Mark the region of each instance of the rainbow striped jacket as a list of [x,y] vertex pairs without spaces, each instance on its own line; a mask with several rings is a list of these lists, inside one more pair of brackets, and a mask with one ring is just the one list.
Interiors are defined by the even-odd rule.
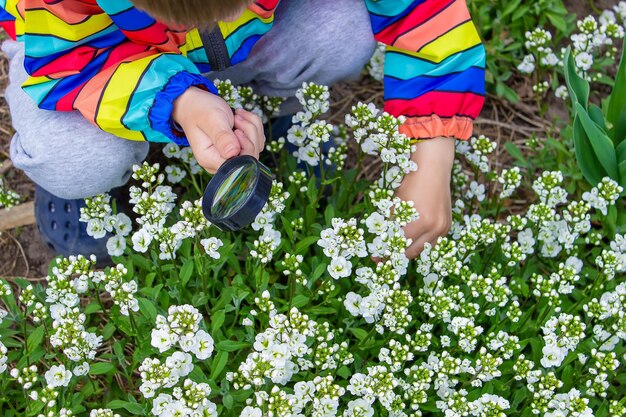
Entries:
[[[213,70],[220,70],[245,60],[255,43],[272,27],[274,11],[280,0],[256,0],[236,22],[221,22],[211,31],[187,30],[166,25],[135,8],[129,0],[0,0],[0,22],[11,37],[25,43],[25,68],[30,76],[22,87],[42,109],[61,111],[77,110],[101,129],[126,139],[143,141],[187,143],[184,134],[172,128],[171,115],[174,100],[190,86],[201,86],[217,94],[214,85],[200,74]],[[464,0],[365,0],[370,13],[375,39],[387,45],[385,68],[385,110],[395,116],[407,116],[401,131],[414,139],[446,136],[467,139],[471,136],[473,122],[483,106],[485,91],[485,52]]]

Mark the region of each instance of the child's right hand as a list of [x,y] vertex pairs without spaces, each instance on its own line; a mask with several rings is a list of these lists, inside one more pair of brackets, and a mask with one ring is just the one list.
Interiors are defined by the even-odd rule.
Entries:
[[228,159],[238,155],[250,155],[258,159],[260,153],[265,147],[265,138],[263,124],[261,118],[255,114],[244,110],[237,110],[234,115],[228,104],[219,96],[192,86],[174,102],[172,117],[184,130],[193,153],[200,165],[210,173],[215,173],[220,166]]

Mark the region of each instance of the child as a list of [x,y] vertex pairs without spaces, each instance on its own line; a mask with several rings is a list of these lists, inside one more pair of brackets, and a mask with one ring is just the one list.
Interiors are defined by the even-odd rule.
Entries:
[[[79,200],[124,184],[129,178],[132,165],[145,159],[149,141],[189,144],[198,162],[213,173],[225,160],[239,154],[260,155],[265,141],[261,120],[249,112],[239,111],[234,116],[225,101],[218,97],[210,78],[230,79],[236,84],[250,84],[260,95],[291,96],[304,80],[329,85],[339,80],[357,76],[373,52],[377,40],[386,44],[385,110],[394,115],[408,117],[400,130],[411,137],[422,139],[412,157],[420,169],[406,176],[397,192],[401,198],[414,201],[421,218],[404,229],[413,242],[406,254],[413,259],[427,243],[448,232],[451,221],[450,179],[455,139],[467,140],[471,135],[473,119],[477,117],[484,102],[484,49],[463,0],[133,0],[0,0],[4,29],[19,42],[7,41],[3,47],[10,59],[10,83],[6,92],[16,132],[11,144],[11,159],[40,187],[37,194],[46,196],[37,213],[41,232],[57,251],[87,252],[86,241],[77,233]],[[51,207],[69,207],[63,222],[76,240],[61,238],[50,224]],[[283,115],[294,111],[293,99],[282,107]]]

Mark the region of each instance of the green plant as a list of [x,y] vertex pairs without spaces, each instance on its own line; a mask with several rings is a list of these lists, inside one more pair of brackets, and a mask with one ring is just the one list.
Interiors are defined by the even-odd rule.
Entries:
[[[625,389],[626,235],[611,235],[597,226],[622,190],[608,177],[581,198],[566,191],[567,180],[560,171],[527,172],[515,166],[494,173],[489,162],[497,144],[483,136],[459,144],[454,173],[454,222],[450,234],[424,250],[419,259],[410,262],[403,253],[408,243],[401,228],[418,216],[411,204],[392,197],[400,177],[415,168],[407,159],[411,141],[396,132],[399,121],[367,104],[357,104],[336,131],[320,117],[328,108],[328,90],[311,84],[298,93],[305,108],[286,140],[298,147],[297,155],[308,163],[306,170],[296,169],[295,155],[286,153],[285,139],[268,144],[276,153],[276,180],[269,203],[251,227],[237,233],[221,232],[207,223],[200,211],[201,186],[207,177],[188,150],[171,144],[163,149],[170,162],[166,168],[146,163],[133,169],[136,182],[129,191],[136,220],[115,212],[107,195],[89,200],[82,214],[91,234],[101,237],[110,231],[108,246],[118,266],[96,271],[93,258],[57,259],[51,266],[45,284],[18,279],[0,285],[0,413],[3,417],[68,416],[112,417],[116,415],[207,417],[223,416],[348,417],[446,415],[531,417],[537,415],[620,417],[626,412]],[[327,165],[319,147],[334,131],[341,145],[329,155],[337,170],[323,169],[323,180],[312,175],[312,165]],[[219,90],[235,104],[250,91],[222,83]],[[363,170],[370,167],[366,154],[382,157],[382,169],[364,179]],[[516,212],[508,210],[523,190],[537,199]],[[356,161],[346,164],[347,146],[340,137],[354,141]]]
[[555,29],[555,41],[559,41],[570,34],[573,27],[574,16],[568,13],[562,0],[541,0],[530,2],[519,0],[469,0],[468,4],[474,21],[484,40],[487,54],[487,82],[490,87],[497,95],[512,101],[518,101],[517,92],[510,87],[510,80],[514,73],[513,70],[522,59],[524,55],[524,41],[527,33],[538,27],[552,25]]
[[593,186],[597,185],[603,177],[610,177],[622,186],[626,186],[626,47],[622,52],[622,56],[612,92],[604,102],[603,108],[590,102],[590,86],[588,81],[578,75],[571,51],[566,52],[565,63],[565,78],[570,94],[572,106],[574,143],[578,164],[586,180]]

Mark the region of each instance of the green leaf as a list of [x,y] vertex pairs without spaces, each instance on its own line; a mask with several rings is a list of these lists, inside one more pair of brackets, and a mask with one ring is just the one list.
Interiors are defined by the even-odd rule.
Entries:
[[575,105],[577,115],[598,159],[602,166],[612,179],[618,179],[617,162],[615,151],[613,143],[603,130],[594,123],[585,110],[578,102]]
[[116,369],[116,366],[111,363],[107,362],[99,362],[90,366],[89,374],[92,375],[101,375],[110,373],[114,373]]
[[85,307],[84,312],[86,315],[90,315],[100,311],[102,310],[101,305],[96,302],[92,302]]
[[190,279],[193,273],[194,269],[194,260],[195,259],[191,258],[186,260],[179,274],[179,279],[180,277],[182,287],[186,287],[186,286]]
[[137,254],[135,254],[131,256],[131,258],[132,262],[136,265],[137,265],[143,270],[148,272],[152,271],[152,270],[154,266],[145,256]]
[[229,410],[233,408],[234,400],[231,394],[226,394],[223,398],[223,404],[225,408]]
[[103,329],[102,333],[103,337],[104,340],[108,340],[113,334],[115,332],[116,328],[115,324],[111,322],[108,322]]
[[319,239],[319,237],[317,236],[308,236],[299,242],[296,246],[295,254],[301,254],[312,245],[316,243]]
[[588,137],[581,124],[578,116],[574,118],[573,132],[576,158],[579,166],[584,176],[590,184],[594,186],[599,183],[606,174],[603,170],[601,165],[593,150]]
[[251,344],[246,342],[240,342],[228,340],[224,340],[226,341],[219,342],[217,345],[217,349],[221,351],[230,352],[232,352],[247,348],[251,346]]
[[293,299],[291,303],[292,306],[297,308],[299,309],[305,306],[309,303],[310,299],[310,298],[303,294],[297,294]]
[[218,351],[211,363],[211,379],[218,380],[222,372],[226,366],[228,362],[229,354],[225,351]]
[[[612,131],[613,142],[618,146],[622,144],[626,141],[626,105],[620,113],[617,121],[614,125]],[[624,159],[618,159],[619,161]]]
[[623,160],[623,161],[619,163],[618,169],[620,174],[620,179],[619,183],[622,187],[624,190],[621,195],[623,196],[626,195],[626,160]]
[[519,162],[521,166],[526,167],[528,166],[528,163],[522,152],[514,143],[510,142],[506,142],[504,146],[508,153]]
[[367,337],[368,333],[366,330],[359,328],[350,328],[349,331],[354,334],[356,338],[360,341],[364,340]]
[[225,317],[226,313],[224,309],[221,309],[212,314],[211,317],[212,322],[211,331],[214,334],[222,327],[225,321]]
[[609,98],[609,103],[607,113],[607,118],[610,123],[615,126],[619,125],[620,117],[626,107],[626,37],[624,40],[619,68],[616,75],[614,87]]
[[588,101],[589,101],[590,87],[588,82],[578,75],[573,57],[570,48],[568,48],[565,55],[564,70],[564,74],[573,105],[577,103],[582,105],[586,109]]
[[606,132],[607,128],[606,127],[606,123],[602,111],[598,106],[594,104],[590,104],[588,113],[590,118],[597,124],[599,128]]
[[124,408],[129,412],[133,414],[145,415],[145,412],[143,408],[140,404],[127,401],[119,400],[114,400],[107,403],[107,408],[113,409],[117,409]]
[[138,297],[137,299],[141,313],[151,322],[155,322],[156,318],[158,314],[157,309],[152,301],[142,297]]
[[45,329],[43,325],[38,327],[32,332],[30,334],[27,339],[28,351],[30,353],[34,351],[34,350],[41,345],[44,337],[44,333]]
[[317,306],[306,310],[308,314],[309,313],[315,315],[320,315],[337,314],[337,309],[330,307]]

